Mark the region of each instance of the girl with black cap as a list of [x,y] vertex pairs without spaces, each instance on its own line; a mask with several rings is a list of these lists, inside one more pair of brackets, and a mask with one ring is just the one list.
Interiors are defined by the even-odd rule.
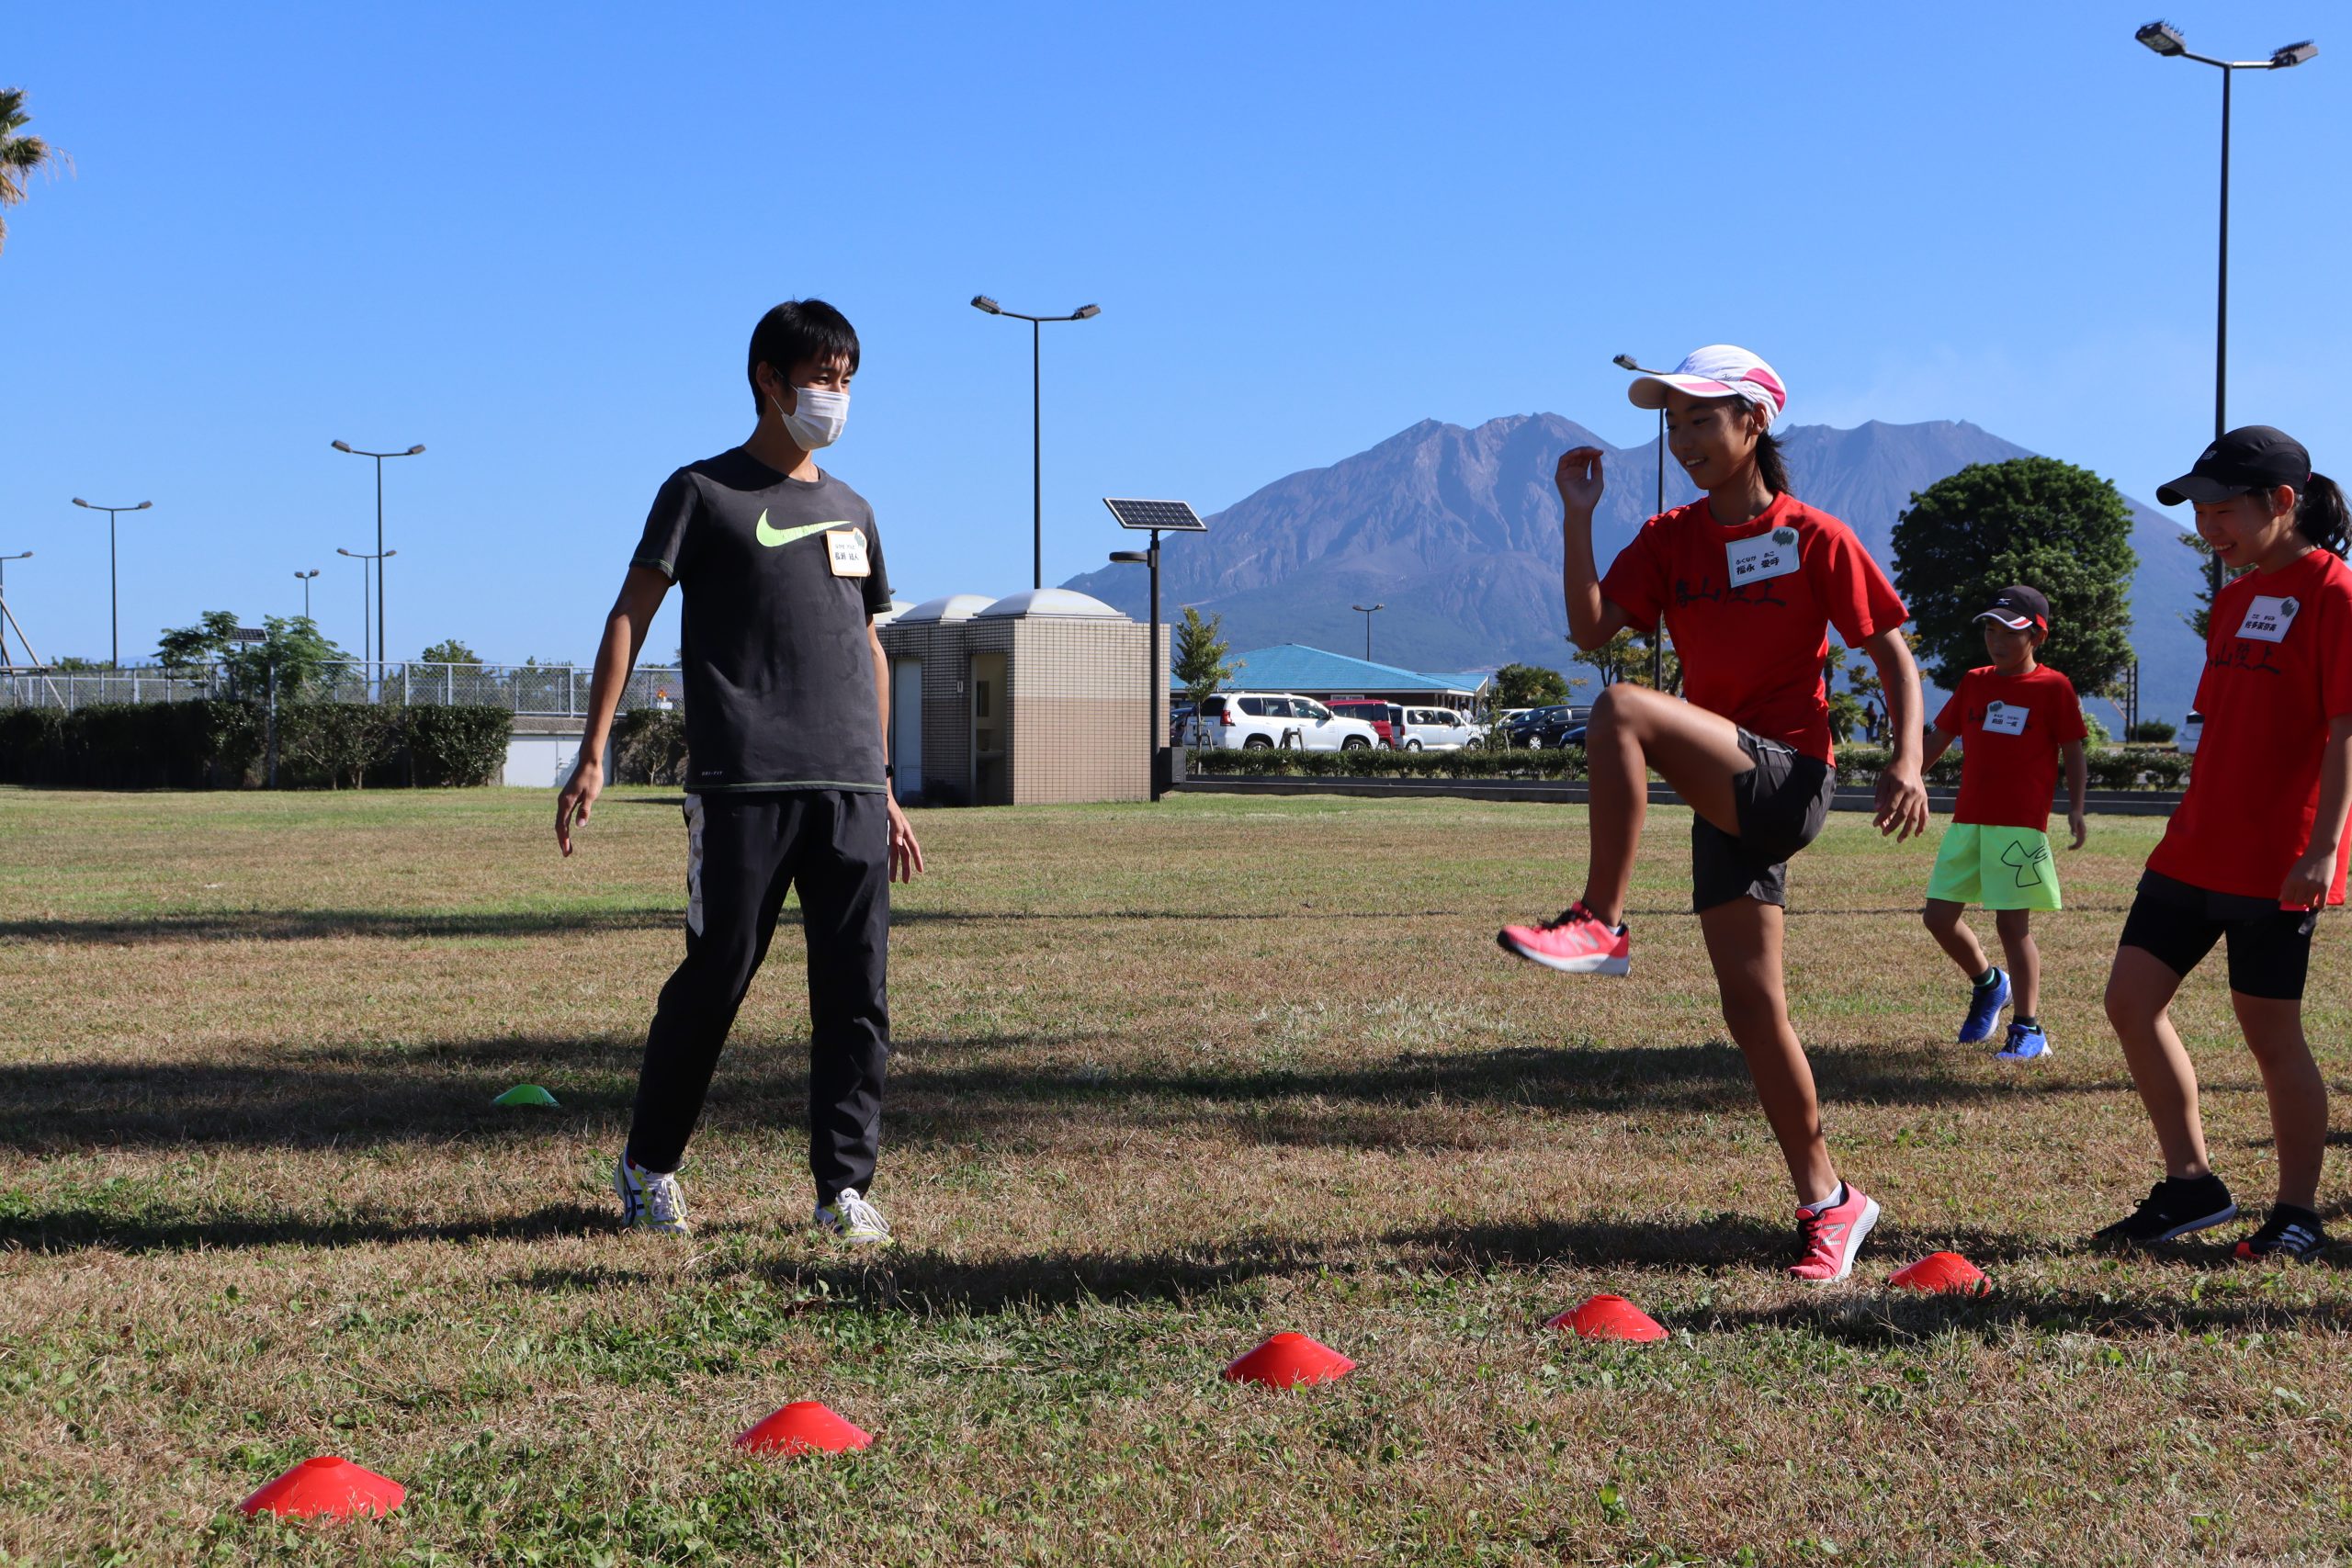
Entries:
[[2183,979],[2219,942],[2225,941],[2233,1006],[2266,1087],[2278,1164],[2278,1197],[2265,1224],[2235,1248],[2240,1258],[2302,1258],[2328,1245],[2314,1206],[2327,1126],[2324,1086],[2303,1033],[2301,1007],[2312,931],[2321,908],[2345,902],[2347,806],[2352,806],[2352,571],[2344,563],[2347,520],[2344,495],[2292,438],[2268,426],[2244,426],[2215,440],[2188,474],[2157,490],[2164,504],[2194,503],[2197,527],[2224,568],[2241,573],[2214,595],[2197,707],[2208,716],[2188,790],[2145,870],[2111,970],[2105,1004],[2155,1131],[2167,1172],[2132,1215],[2098,1233],[2098,1241],[2135,1247],[2158,1243],[2229,1222],[2239,1210],[2206,1156],[2195,1073],[2167,1011]]

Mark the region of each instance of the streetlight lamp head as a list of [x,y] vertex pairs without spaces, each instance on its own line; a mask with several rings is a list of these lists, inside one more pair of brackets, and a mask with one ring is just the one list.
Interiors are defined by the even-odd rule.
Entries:
[[1099,305],[1091,303],[1081,307],[1073,313],[1073,319],[1078,320],[1091,319],[1101,313]]
[[144,510],[151,509],[153,504],[152,501],[143,501],[131,510]]
[[991,315],[1001,314],[1001,309],[996,300],[984,295],[977,295],[969,301],[973,307]]
[[383,552],[379,558],[388,558],[398,554],[397,549],[390,549]]
[[1618,367],[1628,371],[1636,371],[1640,368],[1634,357],[1629,354],[1618,354],[1612,357],[1612,363]]
[[2305,40],[2283,47],[2275,51],[2270,62],[2272,69],[2287,68],[2303,63],[2315,57],[2318,51],[2315,42]]
[[338,439],[331,440],[331,446],[334,449],[349,454],[354,450],[347,442]]
[[341,547],[337,547],[336,552],[339,555],[359,558],[354,556],[354,553],[345,548]]
[[1111,552],[1108,558],[1112,563],[1149,565],[1150,558],[1148,553],[1136,551],[1117,551]]
[[2167,57],[2184,54],[2187,50],[2185,36],[2169,22],[2158,20],[2151,22],[2135,30],[2135,39],[2154,52]]
[[425,446],[422,444],[417,444],[409,448],[405,454],[411,456],[423,454],[425,450]]
[[85,508],[95,509],[85,499],[75,496],[73,500],[73,504]]

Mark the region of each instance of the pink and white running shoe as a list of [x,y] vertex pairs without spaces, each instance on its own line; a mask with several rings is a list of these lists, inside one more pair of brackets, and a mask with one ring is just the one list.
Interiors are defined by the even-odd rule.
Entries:
[[1521,958],[1566,973],[1625,976],[1630,970],[1629,930],[1623,923],[1612,928],[1593,916],[1580,902],[1573,904],[1553,921],[1532,926],[1509,926],[1498,932],[1498,944],[1505,951]]
[[1804,1282],[1824,1283],[1845,1280],[1851,1272],[1860,1247],[1878,1221],[1881,1212],[1879,1204],[1847,1182],[1839,1202],[1818,1212],[1801,1206],[1798,1211],[1798,1224],[1804,1257],[1788,1270],[1792,1277]]

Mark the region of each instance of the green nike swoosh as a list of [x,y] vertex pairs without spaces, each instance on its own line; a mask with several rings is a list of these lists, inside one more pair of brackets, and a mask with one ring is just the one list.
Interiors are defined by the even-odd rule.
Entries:
[[767,522],[767,514],[764,508],[755,525],[755,536],[759,543],[768,547],[776,547],[826,530],[855,526],[845,521],[820,522],[784,530],[773,529]]

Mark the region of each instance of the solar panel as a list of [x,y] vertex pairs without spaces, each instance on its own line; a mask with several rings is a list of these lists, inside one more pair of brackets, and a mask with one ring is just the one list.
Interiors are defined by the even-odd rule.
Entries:
[[1205,525],[1196,514],[1189,503],[1180,501],[1166,501],[1104,498],[1104,502],[1123,527],[1138,530],[1205,532]]

